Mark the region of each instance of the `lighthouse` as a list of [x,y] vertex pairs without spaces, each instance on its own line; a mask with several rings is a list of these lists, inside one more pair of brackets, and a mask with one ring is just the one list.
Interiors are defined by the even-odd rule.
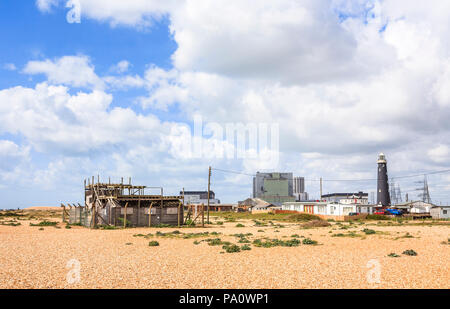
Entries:
[[378,157],[378,167],[377,190],[377,205],[384,206],[390,206],[391,202],[390,203],[389,187],[388,182],[387,167],[387,163],[385,155],[381,152]]

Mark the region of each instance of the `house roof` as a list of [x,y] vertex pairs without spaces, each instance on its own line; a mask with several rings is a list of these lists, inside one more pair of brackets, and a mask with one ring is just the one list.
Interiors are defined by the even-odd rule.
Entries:
[[262,207],[266,208],[274,205],[259,198],[248,198],[241,203],[240,206],[248,206],[262,208]]
[[412,201],[408,202],[399,204],[393,205],[393,207],[425,207],[429,206],[433,207],[437,205],[434,205],[434,204],[421,201]]
[[357,193],[334,193],[323,195],[322,194],[322,198],[333,197],[350,197],[354,196],[359,197],[368,197],[368,193],[359,192]]

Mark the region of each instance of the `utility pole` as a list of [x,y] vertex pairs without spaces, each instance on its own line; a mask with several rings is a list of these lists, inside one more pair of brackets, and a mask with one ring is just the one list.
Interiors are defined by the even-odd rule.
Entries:
[[322,194],[323,196],[322,191],[322,176],[320,179],[320,201],[322,201]]
[[210,204],[210,188],[211,172],[211,166],[209,166],[208,179],[208,192],[207,209],[207,223],[209,224],[210,220],[209,218]]

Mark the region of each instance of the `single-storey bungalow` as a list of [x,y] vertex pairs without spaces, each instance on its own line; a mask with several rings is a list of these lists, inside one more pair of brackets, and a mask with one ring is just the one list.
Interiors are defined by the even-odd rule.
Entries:
[[347,216],[352,213],[372,214],[377,206],[375,205],[348,204],[320,202],[287,202],[282,205],[282,210],[291,211],[295,211],[313,214],[333,217]]
[[391,207],[402,210],[407,213],[415,214],[419,214],[430,213],[430,211],[435,205],[433,204],[421,201],[413,201],[405,203],[399,204],[398,204]]
[[271,203],[265,201],[259,198],[249,198],[244,201],[239,203],[239,207],[247,207],[247,209],[250,209],[252,213],[256,213],[269,212],[276,209],[280,209],[282,208]]
[[431,215],[433,219],[450,219],[450,206],[436,206],[430,209],[430,215]]

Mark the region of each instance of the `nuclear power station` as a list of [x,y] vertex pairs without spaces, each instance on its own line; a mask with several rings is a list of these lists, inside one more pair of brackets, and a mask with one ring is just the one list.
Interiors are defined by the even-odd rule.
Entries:
[[387,163],[385,155],[382,153],[380,153],[377,161],[378,165],[377,191],[377,205],[384,206],[390,206],[391,204],[389,190],[388,178],[387,171]]

